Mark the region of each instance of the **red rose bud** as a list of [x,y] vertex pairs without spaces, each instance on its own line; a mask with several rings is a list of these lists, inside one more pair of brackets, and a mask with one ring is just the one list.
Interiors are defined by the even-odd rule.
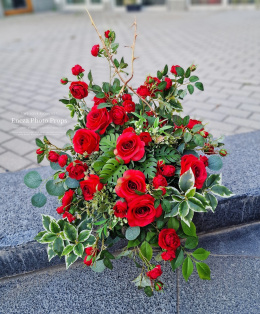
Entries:
[[115,105],[119,102],[118,101],[117,99],[113,99],[112,102],[113,105]]
[[50,151],[48,155],[49,162],[50,161],[55,163],[59,161],[58,160],[60,156],[59,154],[54,151]]
[[171,88],[172,84],[172,80],[170,78],[166,77],[165,80],[165,81],[167,84],[165,89],[167,90]]
[[132,96],[129,94],[125,94],[122,96],[122,100],[124,101],[128,100],[132,101]]
[[79,74],[84,72],[85,70],[79,65],[75,65],[72,69],[72,74],[76,76],[79,75]]
[[58,163],[62,169],[67,163],[68,157],[67,155],[61,155],[58,160]]
[[108,31],[104,31],[106,32],[104,33],[106,38],[109,38],[110,36],[110,30],[106,30]]
[[209,133],[203,130],[201,132],[200,130],[200,135],[205,138],[207,138],[209,134]]
[[141,86],[137,89],[137,93],[140,97],[145,98],[151,94],[149,90],[146,86],[143,85]]
[[65,179],[66,176],[65,173],[60,173],[59,176],[60,179]]
[[36,154],[40,155],[44,153],[44,150],[43,152],[41,148],[40,148],[36,150]]
[[71,214],[69,212],[65,212],[63,215],[64,220],[66,218],[67,218],[69,222],[69,223],[73,222],[76,218]]
[[64,208],[62,205],[60,208],[59,206],[56,210],[57,213],[59,214],[63,214],[64,212]]
[[123,102],[123,106],[126,112],[130,113],[135,111],[135,103],[130,100],[127,100]]
[[95,57],[97,57],[99,53],[99,47],[101,46],[97,45],[94,45],[91,50],[91,54]]
[[151,280],[155,280],[156,279],[160,276],[161,276],[163,272],[162,273],[161,267],[162,266],[158,265],[157,266],[153,268],[153,269],[146,273],[146,274]]
[[221,149],[219,152],[220,155],[224,157],[229,153],[224,149]]
[[139,136],[142,142],[143,141],[145,144],[145,146],[148,146],[149,144],[152,140],[152,139],[149,133],[147,132],[141,132]]
[[170,72],[175,75],[177,76],[177,73],[176,68],[181,66],[177,65],[173,66],[175,65],[173,65],[171,68],[171,71]]
[[193,64],[193,65],[190,66],[190,69],[192,72],[196,70],[197,66]]
[[89,256],[91,255],[86,255],[84,259],[84,264],[88,266],[92,266],[93,262],[93,259]]
[[206,168],[208,165],[208,158],[205,156],[200,155],[200,160],[203,161],[203,162]]
[[175,250],[169,250],[167,251],[162,253],[161,256],[163,260],[168,261],[168,260],[171,261],[176,257]]
[[62,85],[66,85],[68,82],[68,78],[63,77],[60,81],[60,82]]
[[214,150],[214,146],[212,144],[208,143],[207,142],[204,146],[204,150],[205,154],[215,154]]
[[122,201],[117,201],[113,208],[114,212],[114,214],[115,216],[120,218],[124,218],[126,217],[127,209],[127,203]]
[[155,290],[157,291],[161,291],[163,289],[163,285],[165,285],[160,281],[159,281],[155,283],[154,286]]

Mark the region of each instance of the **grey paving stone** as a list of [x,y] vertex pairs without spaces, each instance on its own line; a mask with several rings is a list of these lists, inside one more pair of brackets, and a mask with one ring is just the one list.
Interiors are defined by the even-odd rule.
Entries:
[[4,132],[0,131],[0,135],[1,143],[7,142],[6,141],[11,139],[12,137],[10,134],[9,132],[9,134]]
[[0,167],[7,169],[9,171],[13,171],[11,172],[17,171],[23,169],[27,166],[28,166],[30,162],[29,160],[18,155],[12,152],[9,152],[9,151],[0,155]]
[[20,139],[12,139],[7,142],[3,143],[2,146],[9,150],[14,151],[14,152],[19,154],[20,155],[26,155],[24,154],[31,152],[29,151],[35,150],[35,145],[33,145],[30,143],[24,141]]

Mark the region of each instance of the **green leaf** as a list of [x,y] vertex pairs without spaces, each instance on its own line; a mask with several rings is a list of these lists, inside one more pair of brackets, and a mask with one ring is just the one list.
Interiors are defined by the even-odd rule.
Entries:
[[187,190],[185,194],[186,198],[190,198],[194,196],[196,191],[196,190],[195,186],[193,189],[193,187],[191,188],[188,190]]
[[227,187],[220,185],[214,185],[211,189],[212,193],[213,193],[224,198],[226,198],[230,197],[234,195]]
[[179,203],[177,202],[178,203],[174,202],[171,202],[171,203],[173,206],[171,211],[165,215],[165,218],[169,217],[173,217],[178,215],[178,209]]
[[42,207],[46,204],[47,200],[46,196],[42,193],[38,193],[36,194],[31,198],[31,202],[33,206],[38,207]]
[[157,79],[158,77],[161,81],[163,75],[162,72],[158,71],[157,72]]
[[182,219],[187,226],[190,227],[190,225],[192,221],[194,214],[194,212],[190,209],[188,214],[183,218]]
[[88,78],[91,83],[93,80],[91,69],[88,74]]
[[180,128],[176,130],[173,134],[174,137],[181,137],[183,133],[183,130]]
[[82,243],[79,243],[75,245],[73,249],[74,254],[80,257],[82,257],[82,256],[84,252],[84,247]]
[[64,169],[60,167],[58,163],[52,162],[50,162],[50,165],[53,170],[58,171],[56,170],[61,170]]
[[127,248],[135,247],[139,245],[140,244],[140,240],[138,239],[134,239],[136,240],[132,240],[128,241]]
[[140,248],[142,255],[140,253],[140,256],[143,260],[142,256],[143,256],[149,261],[151,260],[153,253],[152,247],[150,245],[147,241],[144,241]]
[[51,220],[52,220],[54,219],[50,216],[46,215],[42,215],[42,221],[44,228],[48,231],[50,231],[49,227]]
[[156,149],[155,150],[155,158],[158,160],[162,160],[166,163],[173,163],[177,162],[180,158],[180,156],[178,152],[175,148],[170,147],[166,145],[163,145]]
[[57,235],[53,233],[47,233],[42,237],[41,242],[45,243],[49,243],[54,241],[57,237]]
[[95,96],[100,99],[105,98],[105,94],[102,92],[100,92],[95,95]]
[[41,163],[42,162],[44,158],[44,154],[40,154],[42,155],[37,155],[37,163]]
[[221,157],[217,155],[211,155],[210,157],[209,155],[208,162],[208,168],[214,171],[218,171],[222,168],[223,164]]
[[190,94],[193,94],[194,90],[194,89],[193,85],[189,84],[188,83],[187,88]]
[[161,204],[163,209],[166,213],[169,213],[171,210],[171,202],[165,199],[163,199]]
[[112,149],[115,149],[116,147],[117,137],[118,139],[119,135],[115,133],[116,134],[112,133],[105,136],[101,139],[99,144],[100,148],[103,152],[106,152]]
[[104,260],[104,265],[111,270],[113,269],[113,265],[109,258],[104,258],[103,262]]
[[164,69],[162,73],[164,76],[167,75],[168,71],[168,65],[165,65]]
[[198,243],[198,237],[188,237],[185,243],[185,248],[190,249],[195,249],[193,248],[197,247]]
[[201,124],[197,124],[193,126],[192,131],[193,132],[195,133],[199,131],[205,127]]
[[78,256],[72,252],[70,252],[70,254],[65,256],[66,268],[67,270],[78,258]]
[[79,181],[75,179],[73,179],[69,177],[69,179],[68,177],[65,181],[65,185],[66,184],[68,188],[73,189],[78,187],[79,185]]
[[192,138],[192,134],[188,132],[185,132],[184,135],[184,139],[185,143],[188,143]]
[[215,210],[217,206],[218,202],[215,196],[211,194],[207,193],[206,196],[206,198],[213,212],[215,212]]
[[93,85],[92,88],[93,91],[96,92],[102,92],[102,91],[101,87],[97,85]]
[[176,231],[178,230],[179,226],[179,222],[177,218],[172,217],[172,218],[169,219],[168,224],[168,228],[171,228],[175,230]]
[[70,100],[66,99],[60,99],[59,101],[63,103],[64,104],[69,104],[70,102]]
[[72,251],[74,247],[74,245],[69,245],[65,247],[62,253],[62,256],[67,255],[71,252],[72,252]]
[[64,232],[65,236],[69,241],[74,242],[76,241],[77,237],[77,232],[76,228],[72,225],[68,223],[66,223],[64,227]]
[[44,148],[45,146],[45,145],[39,138],[35,138],[37,139],[34,141],[36,141],[36,145],[41,148]]
[[47,253],[49,262],[57,255],[54,251],[52,247],[52,243],[50,247],[48,244]]
[[205,197],[205,196],[196,192],[194,195],[194,197],[200,201],[204,207],[207,207],[209,205],[206,198]]
[[193,222],[191,222],[190,226],[186,226],[188,225],[182,221],[181,220],[181,224],[183,231],[186,235],[196,237],[196,228]]
[[184,117],[183,120],[183,126],[187,126],[190,120],[190,116],[188,115]]
[[207,212],[207,211],[201,202],[197,199],[193,197],[192,197],[188,199],[188,204],[191,209],[196,212]]
[[209,176],[206,181],[206,187],[211,187],[217,184],[221,184],[221,175],[219,174],[213,174]]
[[105,270],[106,266],[105,267],[104,262],[103,260],[99,260],[95,262],[93,266],[91,266],[91,269],[96,272],[103,272]]
[[199,248],[193,252],[192,255],[192,256],[198,260],[203,261],[201,260],[206,260],[210,254],[210,252],[205,250],[206,249],[200,248]]
[[56,182],[53,180],[49,180],[46,184],[46,189],[49,194],[53,196],[62,196],[65,192],[65,188],[64,190],[63,183],[61,182]]
[[92,166],[96,172],[99,172],[103,167],[107,161],[111,158],[115,156],[113,151],[106,151],[108,152],[104,152],[102,155],[101,154],[98,158],[92,165]]
[[145,294],[149,297],[153,296],[153,291],[151,287],[150,286],[146,286],[144,289]]
[[111,107],[111,104],[106,103],[102,103],[100,104],[99,104],[97,108],[100,109]]
[[189,79],[189,81],[193,83],[194,82],[196,82],[200,79],[196,76],[191,76]]
[[[107,93],[108,93],[110,88],[110,84],[108,82],[104,82],[102,87],[104,92]],[[101,98],[103,98],[102,96]]]
[[53,243],[53,251],[59,255],[57,256],[61,256],[64,249],[64,247],[63,240],[59,237],[55,239]]
[[42,182],[42,179],[40,175],[37,171],[31,171],[27,173],[24,178],[24,182],[27,187],[34,189],[39,187]]
[[38,233],[34,238],[34,240],[39,241],[40,241],[44,234],[46,234],[46,231],[42,231]]
[[189,207],[187,201],[184,201],[180,203],[178,209],[179,215],[180,213],[181,218],[184,218],[189,212]]
[[51,220],[50,226],[50,230],[52,233],[56,233],[56,234],[60,232],[61,230],[59,225],[53,220],[52,222]]
[[87,226],[90,224],[91,220],[88,218],[87,218],[83,220],[82,221],[78,226],[77,229],[78,227],[78,232],[79,234],[82,230],[83,231],[87,229],[89,230],[91,229]]
[[159,85],[158,83],[157,89],[160,90],[164,90],[166,88],[167,84],[164,80],[163,83],[162,81]]
[[191,169],[190,167],[190,169],[180,176],[179,182],[179,186],[181,190],[185,192],[194,186],[195,180],[195,178],[193,173]]
[[208,265],[204,263],[200,262],[197,262],[196,265],[197,271],[200,278],[204,280],[208,280],[212,279],[210,277],[210,269]]
[[127,240],[134,240],[139,236],[140,232],[140,227],[129,227],[126,231],[126,232],[125,236]]
[[180,248],[178,248],[176,252],[176,258],[171,261],[171,266],[173,271],[175,271],[183,262],[184,258],[184,254],[182,249]]
[[[123,161],[118,162],[118,159],[114,158],[110,158],[105,164],[101,172],[100,173],[101,182],[103,183],[107,183],[110,178],[113,177],[112,180],[112,181],[116,183],[118,178],[122,176],[123,176],[123,174],[127,169],[125,165],[122,165]],[[119,170],[117,173],[115,172],[118,170]]]
[[193,265],[192,261],[190,257],[186,257],[183,263],[182,268],[182,273],[185,280],[187,282],[189,278],[193,271]]
[[185,73],[183,68],[181,67],[177,67],[175,68],[178,75],[179,76],[184,76]]
[[89,237],[91,233],[91,230],[84,230],[80,232],[78,237],[78,241],[81,242],[82,242],[86,241]]
[[185,77],[188,78],[189,77],[191,72],[190,67],[186,70],[185,75]]
[[196,88],[202,91],[204,91],[204,87],[202,83],[200,82],[196,82],[195,85]]
[[195,134],[193,138],[194,143],[198,146],[202,147],[204,146],[205,140],[200,134]]
[[149,179],[153,179],[155,176],[157,172],[157,159],[154,158],[152,154],[147,154],[146,162],[145,163],[141,163],[135,162],[135,170],[139,170],[144,173],[145,177]]
[[183,119],[178,115],[173,115],[172,117],[173,121],[176,126],[181,126],[183,123]]

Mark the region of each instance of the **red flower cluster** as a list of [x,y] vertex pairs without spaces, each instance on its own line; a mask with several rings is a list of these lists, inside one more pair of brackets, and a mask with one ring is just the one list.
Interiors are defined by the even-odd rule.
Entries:
[[175,254],[176,250],[180,245],[180,240],[175,230],[170,228],[168,229],[163,229],[159,234],[159,236],[158,243],[161,248],[166,250],[167,251],[163,252],[161,256],[163,260],[173,260],[176,256]]
[[92,266],[95,258],[96,256],[99,252],[100,251],[92,247],[87,247],[85,250],[86,255],[84,259],[84,264],[88,266]]
[[67,218],[70,223],[76,219],[69,211],[71,206],[74,194],[74,191],[70,189],[71,190],[66,191],[62,199],[62,206],[58,207],[56,210],[58,214],[63,214],[63,218]]

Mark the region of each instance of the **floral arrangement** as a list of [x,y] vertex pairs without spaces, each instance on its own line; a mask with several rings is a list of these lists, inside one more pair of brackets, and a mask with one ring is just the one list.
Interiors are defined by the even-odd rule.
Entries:
[[[160,261],[169,261],[174,272],[180,266],[186,282],[196,266],[200,279],[210,280],[210,270],[205,261],[210,253],[202,248],[198,248],[198,238],[193,220],[194,213],[214,212],[218,202],[216,196],[228,197],[232,195],[231,191],[221,184],[221,174],[210,174],[207,170],[219,171],[222,166],[222,158],[228,154],[223,147],[223,139],[214,139],[212,135],[206,131],[202,122],[183,115],[181,102],[187,93],[193,94],[195,88],[203,92],[203,85],[194,73],[198,68],[193,64],[185,70],[177,64],[169,69],[167,65],[154,76],[147,76],[141,86],[135,89],[129,84],[134,74],[135,46],[137,34],[135,28],[132,50],[131,74],[126,73],[127,65],[122,57],[120,61],[116,57],[119,44],[115,42],[116,36],[114,30],[107,30],[102,37],[90,16],[91,21],[97,32],[101,41],[101,46],[95,45],[90,52],[93,56],[107,59],[110,69],[110,78],[100,86],[94,83],[92,72],[88,71],[87,82],[84,81],[84,69],[79,65],[72,67],[72,74],[77,78],[71,82],[66,78],[61,78],[61,85],[70,84],[68,97],[60,100],[70,111],[71,116],[78,118],[74,130],[68,130],[66,134],[70,143],[59,149],[44,136],[43,141],[36,138],[38,164],[46,157],[55,171],[52,179],[46,181],[46,190],[50,195],[58,197],[60,204],[56,211],[62,217],[58,220],[48,215],[42,215],[44,231],[40,232],[35,239],[39,242],[48,244],[48,256],[50,261],[54,256],[65,257],[67,268],[80,258],[94,271],[99,272],[113,268],[113,260],[128,256],[140,270],[140,275],[132,281],[150,297],[156,291],[163,291],[164,285],[160,278],[163,272]],[[25,185],[31,188],[38,188],[43,181],[38,171],[30,171],[24,178]],[[37,193],[32,198],[32,205],[39,207],[44,206],[47,200],[43,193]],[[125,247],[116,252],[110,249],[123,238]],[[92,106],[90,94],[94,96]]]

